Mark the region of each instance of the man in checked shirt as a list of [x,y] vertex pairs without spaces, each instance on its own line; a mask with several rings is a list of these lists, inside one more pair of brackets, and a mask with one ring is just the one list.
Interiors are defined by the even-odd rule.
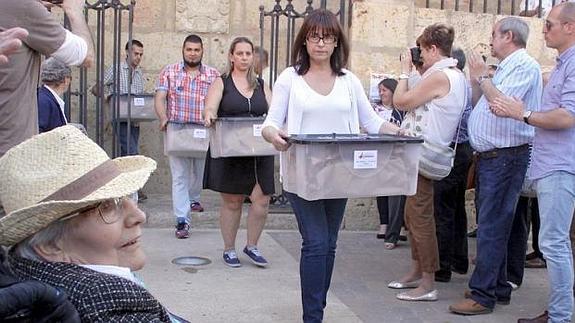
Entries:
[[[183,61],[168,65],[162,70],[157,81],[155,99],[155,109],[160,122],[160,131],[170,131],[175,127],[184,127],[187,123],[203,124],[202,114],[208,89],[210,85],[220,74],[215,68],[202,64],[203,50],[202,39],[196,35],[188,35],[184,41],[182,49]],[[183,157],[168,155],[172,179],[172,190],[173,210],[177,220],[175,236],[180,240],[189,237],[189,227],[188,211],[203,212],[203,208],[200,203],[200,195],[202,186],[205,158],[189,157]]]

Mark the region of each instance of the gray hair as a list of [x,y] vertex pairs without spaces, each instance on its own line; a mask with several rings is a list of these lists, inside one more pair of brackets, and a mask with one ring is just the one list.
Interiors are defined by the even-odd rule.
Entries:
[[66,233],[69,232],[69,226],[70,220],[62,221],[56,220],[47,227],[38,232],[13,246],[10,250],[17,256],[36,261],[47,261],[43,257],[36,252],[35,247],[42,246],[54,246],[65,237]]
[[561,22],[571,22],[575,21],[575,3],[571,2],[565,2],[558,5],[557,5],[561,10],[559,16]]
[[54,84],[58,84],[64,82],[66,77],[71,77],[71,69],[67,65],[60,61],[54,58],[50,57],[43,62],[41,68],[41,81],[45,83]]
[[515,17],[507,17],[498,21],[498,26],[500,34],[504,34],[508,32],[512,32],[512,42],[519,47],[524,48],[526,47],[527,41],[529,34],[529,27],[526,22],[519,18]]

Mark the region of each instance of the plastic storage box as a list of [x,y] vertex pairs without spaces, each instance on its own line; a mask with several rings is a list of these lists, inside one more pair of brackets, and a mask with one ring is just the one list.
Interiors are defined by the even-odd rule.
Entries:
[[[156,114],[154,108],[154,94],[139,94],[137,95],[133,94],[129,96],[129,100],[131,104],[130,109],[130,114],[128,114],[128,95],[119,95],[119,103],[118,120],[127,120],[129,115],[132,121],[152,121],[157,119]],[[114,107],[114,96],[110,96],[110,106]]]
[[264,156],[277,155],[279,152],[269,143],[262,137],[261,133],[264,117],[223,117],[216,119],[215,124],[210,130],[210,153],[213,158],[226,157],[257,156]]
[[166,132],[164,134],[164,151],[165,155],[185,157],[205,157],[209,143],[209,130],[202,125],[187,123],[188,124],[168,123]]
[[294,135],[288,139],[292,144],[291,148],[281,154],[283,189],[308,200],[355,197],[367,197],[401,195],[413,195],[416,191],[418,168],[418,161],[423,140],[419,138],[387,135]]

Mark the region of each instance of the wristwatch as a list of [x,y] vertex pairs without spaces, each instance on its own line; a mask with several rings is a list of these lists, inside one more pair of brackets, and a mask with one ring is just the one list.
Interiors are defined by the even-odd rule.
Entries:
[[398,80],[407,80],[409,79],[409,75],[406,73],[401,73],[398,78],[400,79]]
[[488,79],[489,79],[491,78],[487,75],[482,75],[478,77],[477,80],[479,85],[481,85],[482,82]]
[[527,110],[529,111],[524,111],[523,116],[523,121],[527,124],[529,124],[529,117],[531,116],[532,112],[533,111]]

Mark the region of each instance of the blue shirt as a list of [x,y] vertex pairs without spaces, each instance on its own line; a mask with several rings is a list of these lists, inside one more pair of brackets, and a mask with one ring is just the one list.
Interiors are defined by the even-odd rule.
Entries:
[[[575,126],[567,129],[555,129],[557,130],[537,128],[533,144],[533,153],[530,178],[535,179],[542,178],[556,171],[565,171],[575,175]],[[549,81],[544,90],[543,97],[542,112],[553,110],[557,108],[563,108],[575,115],[575,46],[573,46],[557,57],[557,63],[550,76]]]
[[[509,118],[498,117],[490,111],[488,101],[483,94],[470,114],[469,121],[469,133],[471,145],[476,151],[483,152],[498,148],[513,147],[531,143],[534,135],[534,128],[522,122]],[[518,98],[523,101],[530,110],[539,111],[541,102],[542,84],[542,78],[539,64],[531,57],[527,53],[525,49],[521,49],[514,52],[504,59],[499,65],[492,80],[495,87],[505,95]]]

